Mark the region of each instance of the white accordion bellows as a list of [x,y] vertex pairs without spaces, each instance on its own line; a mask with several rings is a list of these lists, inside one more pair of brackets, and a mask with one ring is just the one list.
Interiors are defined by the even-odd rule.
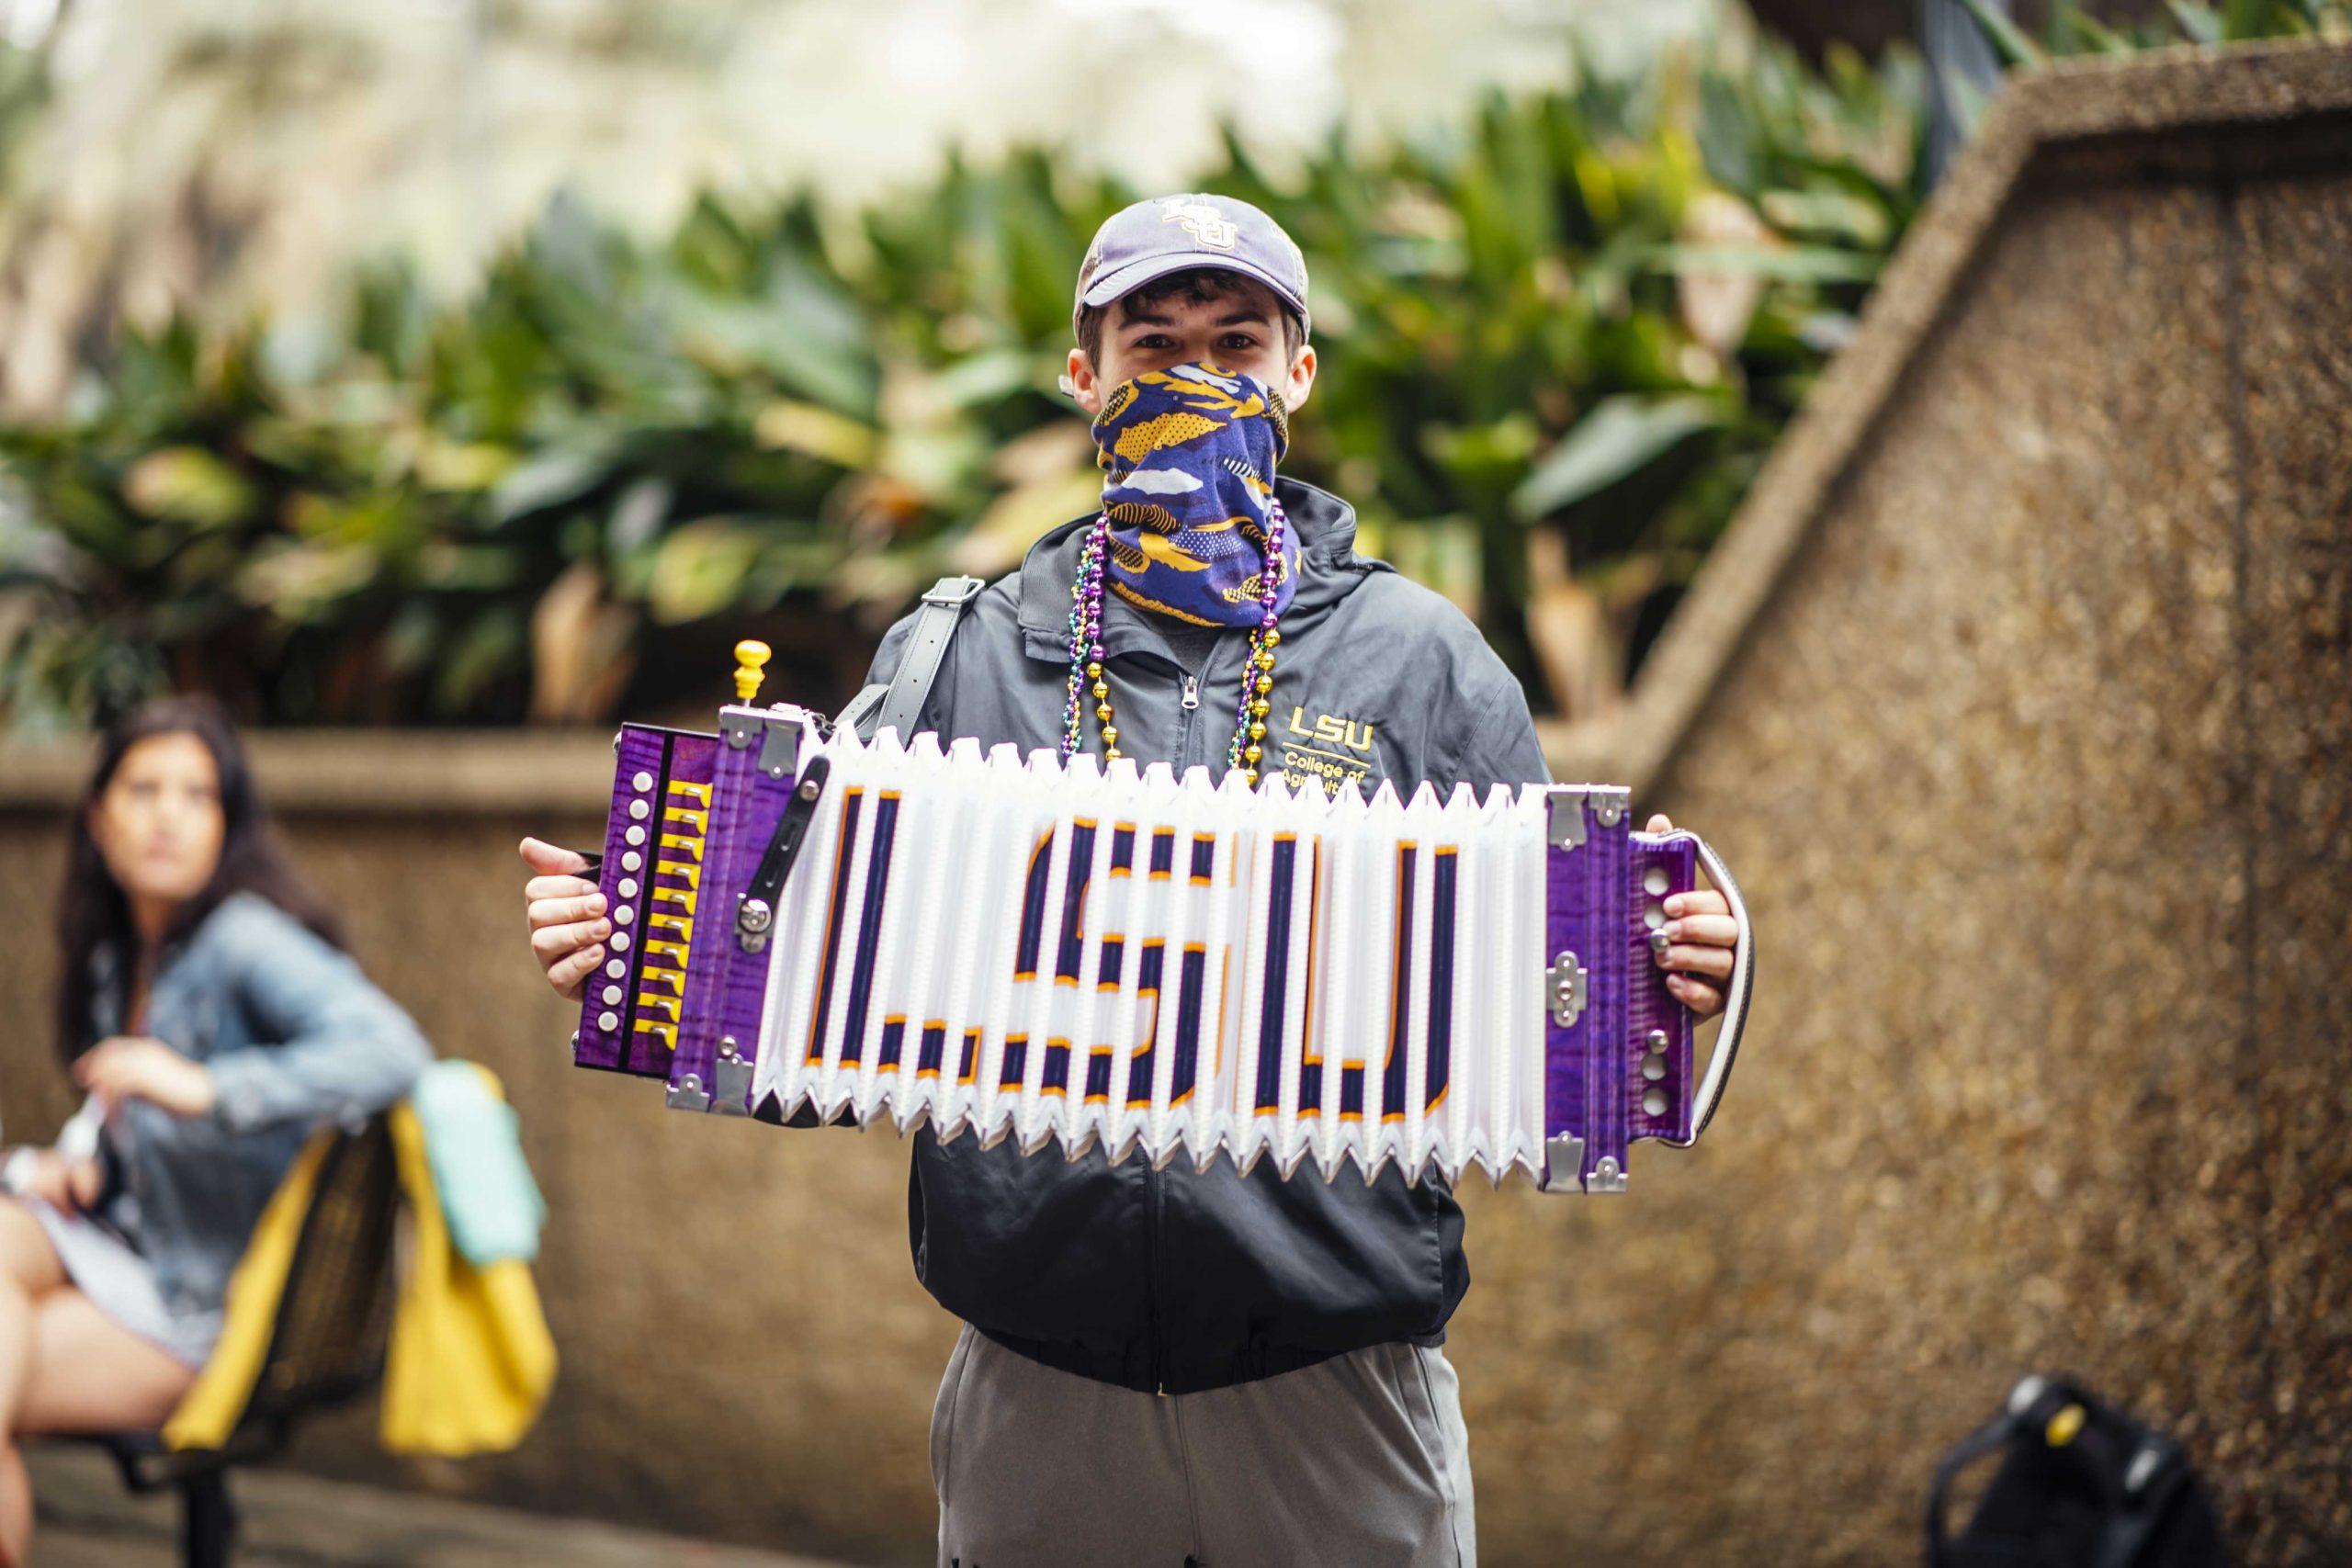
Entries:
[[870,746],[839,734],[822,745],[831,769],[778,909],[750,1100],[775,1115],[810,1106],[821,1119],[933,1124],[941,1134],[1151,1158],[1314,1164],[1328,1180],[1351,1158],[1367,1179],[1393,1160],[1414,1178],[1425,1169],[1542,1172],[1544,1159],[1544,790],[1433,793],[1294,796],[1272,773],[1254,793],[1235,773],[1212,788],[1204,773],[1057,758],[959,741],[944,753],[929,735],[904,749],[888,730]]

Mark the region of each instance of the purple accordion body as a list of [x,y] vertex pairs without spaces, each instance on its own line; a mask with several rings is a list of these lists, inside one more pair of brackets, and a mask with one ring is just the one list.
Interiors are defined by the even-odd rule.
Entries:
[[717,745],[710,735],[630,725],[616,739],[616,781],[597,880],[614,926],[604,964],[586,984],[575,1051],[575,1065],[644,1076],[667,1076],[686,1012],[691,942],[699,906]]
[[1695,886],[1696,850],[1689,835],[1652,835],[1630,830],[1627,792],[1607,786],[1556,788],[1550,793],[1545,852],[1545,935],[1546,968],[1545,1094],[1546,1185],[1572,1180],[1589,1192],[1622,1190],[1631,1142],[1650,1137],[1686,1143],[1691,1138],[1691,1014],[1667,990],[1667,974],[1651,958],[1653,932],[1667,921],[1664,900]]

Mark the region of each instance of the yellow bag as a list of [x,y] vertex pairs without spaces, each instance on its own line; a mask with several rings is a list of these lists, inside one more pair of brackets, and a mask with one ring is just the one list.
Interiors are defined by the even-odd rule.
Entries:
[[222,1331],[209,1358],[163,1427],[164,1442],[172,1450],[217,1450],[224,1445],[244,1413],[272,1341],[283,1291],[316,1184],[322,1159],[337,1134],[331,1129],[313,1136],[298,1156],[259,1219],[230,1281]]
[[405,1101],[390,1112],[390,1127],[401,1177],[413,1220],[413,1245],[391,1325],[381,1410],[379,1438],[388,1451],[458,1457],[514,1448],[533,1426],[552,1385],[558,1359],[526,1263],[512,1259],[476,1269],[453,1246],[427,1162],[422,1123]]
[[[390,1327],[379,1418],[379,1439],[389,1451],[456,1457],[512,1449],[528,1433],[552,1386],[558,1359],[526,1263],[512,1259],[476,1269],[453,1246],[427,1158],[422,1122],[404,1101],[387,1113],[398,1173],[413,1221],[411,1245]],[[175,1450],[219,1450],[242,1420],[271,1347],[287,1279],[314,1195],[323,1156],[337,1135],[330,1128],[307,1143],[263,1213],[229,1284],[224,1326],[213,1353],[163,1428],[166,1445]],[[496,1077],[478,1068],[495,1093]]]

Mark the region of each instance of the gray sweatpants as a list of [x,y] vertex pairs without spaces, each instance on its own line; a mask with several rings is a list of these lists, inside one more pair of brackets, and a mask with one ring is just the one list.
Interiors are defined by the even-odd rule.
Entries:
[[1228,1388],[1173,1397],[1145,1394],[1041,1366],[965,1326],[935,1402],[929,1451],[940,1505],[940,1568],[1476,1568],[1472,1483],[1456,1375],[1440,1350],[1398,1344],[1376,1346],[1285,1374]]

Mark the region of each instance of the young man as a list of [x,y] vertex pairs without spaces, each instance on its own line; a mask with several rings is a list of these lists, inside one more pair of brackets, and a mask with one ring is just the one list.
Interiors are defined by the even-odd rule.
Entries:
[[[1268,1160],[1249,1175],[1043,1156],[938,1139],[926,1127],[914,1141],[910,1217],[915,1266],[927,1289],[967,1325],[940,1389],[931,1438],[943,1568],[1118,1564],[1453,1565],[1475,1562],[1471,1478],[1455,1375],[1439,1347],[1468,1280],[1460,1210],[1440,1180],[1281,1179]],[[1250,204],[1206,194],[1137,202],[1104,222],[1080,272],[1067,388],[1094,424],[1109,474],[1104,513],[1057,526],[970,605],[916,727],[1029,750],[1066,743],[1185,766],[1280,768],[1294,786],[1353,779],[1365,790],[1544,781],[1548,775],[1521,687],[1463,615],[1437,595],[1353,551],[1353,512],[1329,492],[1272,473],[1315,380],[1303,256],[1281,228]],[[602,959],[603,906],[571,852],[525,840],[534,953],[568,997]],[[1675,989],[1702,1014],[1719,1010],[1734,930],[1719,895],[1700,892],[1671,908]],[[887,636],[868,680],[888,681],[905,651],[912,618]]]

